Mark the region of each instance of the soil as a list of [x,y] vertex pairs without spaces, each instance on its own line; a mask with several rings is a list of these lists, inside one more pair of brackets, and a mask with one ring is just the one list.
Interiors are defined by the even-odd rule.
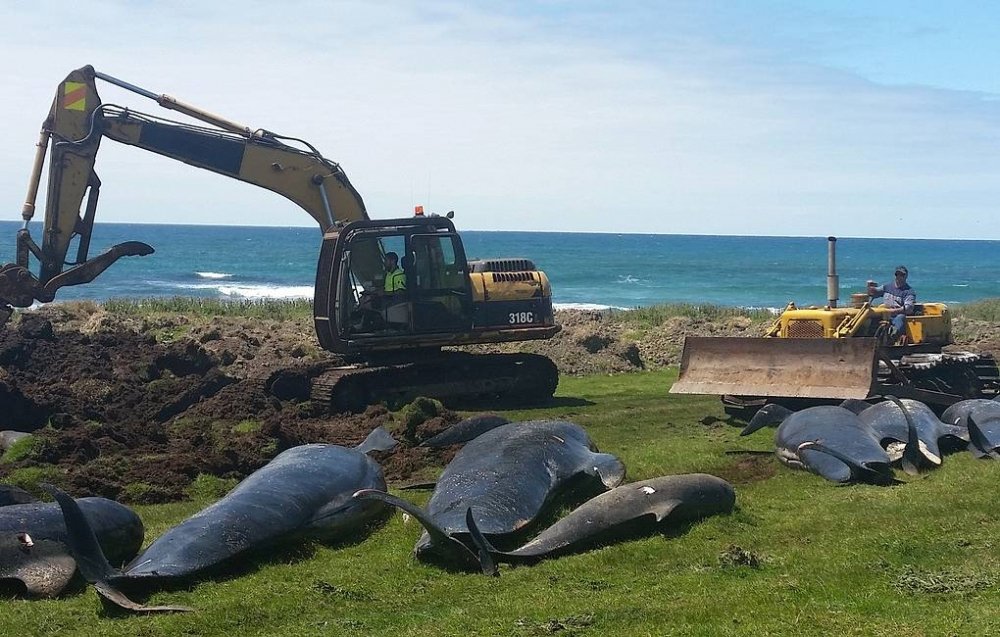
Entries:
[[[398,484],[424,480],[453,456],[455,449],[427,449],[418,444],[461,419],[457,414],[425,398],[395,413],[376,405],[361,414],[332,414],[326,406],[304,399],[301,392],[275,390],[290,387],[310,368],[332,356],[318,349],[309,320],[276,321],[225,317],[196,319],[182,315],[140,317],[112,314],[94,304],[65,303],[22,314],[0,333],[0,430],[34,431],[31,441],[18,443],[0,462],[0,481],[36,488],[39,481],[53,482],[75,495],[99,495],[127,502],[163,502],[187,497],[200,476],[211,476],[228,486],[259,468],[281,451],[308,442],[327,442],[351,446],[358,444],[377,426],[387,427],[401,443],[397,450],[378,454],[388,481]],[[552,358],[563,374],[615,373],[676,364],[686,335],[755,335],[758,328],[742,316],[714,322],[675,316],[637,337],[624,322],[605,312],[569,311],[557,315],[564,330],[552,340],[478,349],[539,352]],[[956,319],[954,329],[964,347],[1000,354],[1000,329],[991,323]],[[771,468],[755,459],[738,459],[731,468],[735,478],[757,480]],[[284,383],[268,383],[279,375]]]

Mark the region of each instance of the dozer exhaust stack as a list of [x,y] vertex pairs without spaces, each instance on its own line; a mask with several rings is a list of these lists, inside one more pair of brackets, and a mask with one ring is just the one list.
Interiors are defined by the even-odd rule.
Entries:
[[686,337],[678,380],[671,388],[669,393],[771,397],[865,399],[875,390],[878,369],[877,342],[874,338],[829,339],[823,338],[796,338]]

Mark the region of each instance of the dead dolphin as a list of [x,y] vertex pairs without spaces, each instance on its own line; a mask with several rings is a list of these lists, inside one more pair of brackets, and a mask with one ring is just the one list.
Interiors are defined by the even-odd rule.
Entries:
[[952,404],[942,415],[942,420],[948,423],[967,430],[969,435],[969,441],[968,450],[977,457],[1000,457],[1000,402],[995,400],[979,399],[971,399]]
[[465,443],[491,430],[510,422],[507,418],[493,414],[480,414],[461,421],[442,432],[422,442],[420,446],[424,446],[433,448]]
[[860,420],[873,429],[888,452],[891,459],[896,461],[902,458],[906,445],[909,440],[911,423],[916,430],[919,456],[914,458],[921,464],[940,465],[943,460],[939,442],[943,439],[949,439],[961,443],[962,448],[969,443],[968,431],[964,428],[942,422],[928,406],[921,402],[910,399],[890,399],[863,410],[859,415]]
[[396,443],[384,429],[378,428],[359,446],[353,449],[331,444],[308,444],[286,450],[245,479],[223,498],[164,533],[122,570],[112,569],[78,514],[79,510],[65,494],[55,493],[70,529],[69,545],[80,566],[81,572],[103,597],[125,609],[142,612],[191,610],[184,607],[171,606],[151,607],[133,603],[118,589],[133,584],[187,577],[233,558],[252,549],[303,536],[331,539],[341,537],[362,527],[383,509],[380,503],[355,500],[351,496],[361,488],[386,488],[381,467],[366,455],[367,451],[391,449]]
[[873,431],[850,410],[837,406],[816,406],[793,412],[779,405],[769,403],[756,414],[740,435],[747,435],[767,425],[780,422],[775,438],[776,454],[780,461],[794,468],[806,469],[834,482],[843,483],[854,481],[887,484],[893,482],[889,458]]
[[[0,581],[14,583],[30,596],[50,597],[59,594],[78,567],[67,548],[68,532],[58,504],[35,502],[0,507]],[[113,563],[121,564],[135,556],[142,544],[144,532],[141,520],[130,508],[111,500],[94,497],[71,500],[87,522],[95,536],[95,541]]]
[[576,424],[565,421],[530,421],[506,424],[482,434],[463,447],[444,470],[425,510],[381,491],[360,491],[355,497],[379,499],[400,508],[415,517],[426,529],[413,549],[418,558],[434,560],[439,557],[465,567],[478,567],[492,575],[497,571],[489,555],[473,551],[473,545],[465,514],[471,507],[475,512],[475,522],[482,533],[495,543],[508,539],[516,533],[525,531],[538,517],[556,494],[577,483],[591,491],[600,491],[617,486],[624,479],[625,467],[614,455],[599,453],[586,432]]
[[707,474],[686,474],[660,477],[619,486],[595,497],[575,509],[520,548],[508,552],[497,551],[478,530],[473,511],[469,510],[467,520],[473,538],[479,548],[507,561],[532,561],[575,551],[594,544],[653,532],[668,523],[681,524],[719,513],[730,512],[735,504],[735,494],[731,485],[723,479]]
[[25,504],[39,501],[28,492],[14,485],[0,484],[0,507],[19,504]]

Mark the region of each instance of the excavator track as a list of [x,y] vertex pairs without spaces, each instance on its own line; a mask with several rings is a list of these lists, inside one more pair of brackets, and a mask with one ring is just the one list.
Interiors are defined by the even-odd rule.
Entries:
[[471,354],[463,352],[442,352],[423,361],[393,364],[344,366],[326,369],[311,379],[310,399],[329,405],[333,412],[359,412],[373,404],[403,405],[419,396],[435,398],[451,404],[485,400],[504,403],[533,404],[550,400],[558,383],[558,371],[554,363],[546,357],[534,354]]

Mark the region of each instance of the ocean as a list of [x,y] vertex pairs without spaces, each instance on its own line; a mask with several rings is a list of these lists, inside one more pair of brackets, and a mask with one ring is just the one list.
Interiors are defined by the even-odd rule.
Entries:
[[[793,300],[800,305],[826,303],[827,242],[825,237],[773,237],[466,231],[460,229],[469,258],[528,257],[550,277],[557,308],[632,308],[663,303],[684,303],[780,309]],[[154,246],[156,253],[148,257],[122,259],[89,285],[62,288],[56,300],[196,296],[232,299],[290,299],[311,297],[320,240],[318,228],[118,224],[106,223],[95,226],[91,256],[120,241],[139,240]],[[906,264],[919,301],[958,303],[1000,296],[999,241],[868,239],[843,238],[837,242],[837,263],[840,276],[842,305],[849,303],[850,293],[863,291],[866,279],[888,282],[896,265]],[[20,222],[0,221],[0,263],[14,260],[14,238]],[[32,223],[32,235],[40,242],[41,223]]]

